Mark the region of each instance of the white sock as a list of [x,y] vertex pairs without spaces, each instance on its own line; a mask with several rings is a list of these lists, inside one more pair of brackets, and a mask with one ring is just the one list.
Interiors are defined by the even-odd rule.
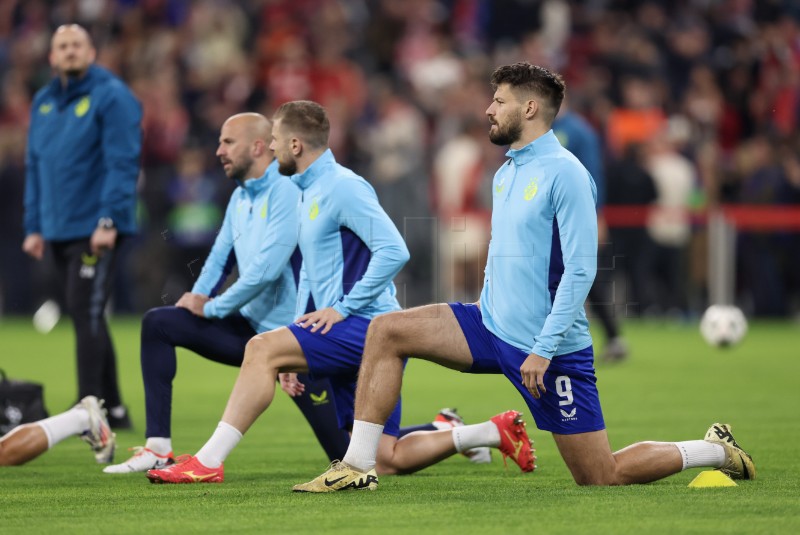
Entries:
[[683,462],[683,471],[689,468],[702,467],[711,467],[718,468],[722,466],[726,460],[726,453],[724,448],[719,444],[713,443],[703,440],[693,440],[674,443],[681,454]]
[[196,456],[200,463],[209,468],[215,468],[220,466],[242,438],[242,433],[226,422],[220,421],[215,431],[212,436],[198,452]]
[[89,414],[83,407],[76,407],[65,412],[49,418],[36,422],[43,428],[48,440],[48,448],[54,447],[54,445],[68,437],[81,434],[89,428]]
[[377,451],[380,439],[383,433],[384,426],[377,424],[364,421],[355,420],[354,422],[352,435],[349,446],[343,460],[347,464],[363,472],[367,472],[375,467]]
[[144,447],[159,455],[163,456],[172,453],[171,438],[157,437],[148,437]]
[[455,427],[452,430],[454,444],[458,452],[463,452],[478,447],[498,447],[500,444],[500,434],[496,425],[491,421],[487,421],[482,423]]

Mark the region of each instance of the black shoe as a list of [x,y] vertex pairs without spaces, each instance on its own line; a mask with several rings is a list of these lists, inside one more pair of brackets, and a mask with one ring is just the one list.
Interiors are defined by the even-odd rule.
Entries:
[[128,413],[127,407],[123,406],[124,412],[121,416],[116,416],[112,413],[117,411],[109,407],[107,417],[109,424],[112,429],[121,430],[129,430],[134,429]]

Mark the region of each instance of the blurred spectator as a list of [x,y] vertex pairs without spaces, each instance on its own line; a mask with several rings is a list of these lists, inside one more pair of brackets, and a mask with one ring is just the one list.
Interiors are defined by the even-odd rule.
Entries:
[[438,221],[438,241],[440,300],[474,302],[479,298],[483,283],[483,271],[488,251],[491,210],[491,181],[497,162],[497,152],[488,140],[486,122],[466,121],[461,132],[454,136],[441,147],[434,157],[432,176],[432,194]]
[[[738,260],[741,266],[740,288],[752,304],[753,312],[758,315],[782,316],[787,315],[792,296],[787,290],[792,287],[797,291],[797,255],[798,233],[750,230],[739,233]],[[780,205],[800,202],[800,168],[795,147],[789,150],[783,149],[783,154],[775,148],[768,138],[761,136],[748,141],[739,149],[737,156],[737,172],[741,180],[740,201],[750,204]]]
[[[238,111],[259,111],[269,116],[281,102],[302,98],[316,99],[330,110],[332,125],[331,142],[339,160],[387,189],[382,198],[406,187],[418,204],[403,209],[417,217],[428,217],[431,205],[439,213],[437,156],[455,144],[463,154],[465,167],[479,158],[502,158],[496,151],[473,153],[464,143],[485,119],[482,113],[489,99],[484,82],[496,65],[523,60],[550,65],[566,75],[572,107],[600,131],[606,159],[612,169],[632,171],[630,143],[647,146],[675,113],[689,120],[689,141],[678,150],[698,171],[703,195],[693,207],[699,210],[719,202],[750,202],[739,193],[758,190],[764,179],[741,175],[741,148],[760,136],[768,136],[774,147],[794,147],[800,117],[800,13],[796,2],[723,0],[669,3],[646,0],[571,2],[561,0],[207,0],[7,0],[0,3],[0,174],[3,178],[0,214],[12,219],[20,205],[14,157],[24,146],[28,101],[51,75],[47,59],[50,33],[62,22],[81,22],[88,28],[98,47],[98,62],[126,80],[145,106],[143,172],[140,182],[142,233],[130,246],[136,248],[133,276],[131,296],[138,310],[161,304],[165,274],[153,269],[169,245],[164,239],[170,205],[168,191],[186,145],[208,153],[216,146],[217,124]],[[395,133],[379,102],[380,93],[367,90],[376,78],[392,80],[394,99],[407,107]],[[400,277],[419,292],[408,302],[433,301],[433,285],[414,257]],[[703,226],[690,228],[692,289],[703,288]],[[392,156],[381,155],[380,145],[397,157],[413,146],[414,158],[404,179],[386,179],[380,170]],[[430,243],[434,232],[418,229],[407,236],[414,255],[427,265],[435,265]],[[784,271],[776,270],[791,294],[776,311],[800,311],[800,297]],[[4,262],[1,289],[18,291],[18,274]],[[609,189],[631,199],[648,197],[622,193],[627,179],[608,174]],[[769,240],[757,253],[782,263],[779,243]],[[753,266],[739,280],[742,296],[754,294]],[[12,226],[3,226],[0,249],[5,250],[17,239]],[[767,168],[792,167],[781,154],[772,151]],[[410,144],[404,141],[412,115],[419,137]],[[793,193],[784,188],[768,202],[786,202]],[[0,301],[31,307],[21,295]],[[611,229],[616,236],[636,233],[636,228]],[[694,295],[684,307],[704,306]],[[214,172],[212,163],[204,161],[205,172]],[[469,184],[469,179],[454,179],[452,184]]]
[[405,307],[421,305],[432,294],[433,262],[429,253],[435,229],[429,208],[425,162],[426,127],[423,115],[407,98],[401,95],[389,80],[378,78],[373,84],[372,99],[375,104],[375,118],[366,128],[366,134],[360,140],[371,164],[365,175],[373,186],[383,207],[403,236],[411,253],[411,258],[405,269],[395,280],[401,305]]
[[166,191],[170,205],[166,223],[166,239],[169,249],[169,277],[165,283],[163,293],[173,296],[180,296],[191,288],[198,274],[205,255],[215,238],[223,217],[223,212],[219,206],[220,200],[230,189],[220,193],[220,179],[209,173],[205,166],[206,160],[205,154],[199,149],[189,147],[181,152],[176,173],[171,179]]
[[666,126],[666,117],[657,97],[657,85],[653,80],[643,76],[632,76],[623,79],[622,84],[623,105],[613,110],[608,118],[607,127],[607,142],[613,156],[618,158],[631,143],[643,144],[649,141]]
[[684,122],[678,118],[671,119],[667,127],[650,141],[647,148],[646,167],[655,184],[657,195],[647,223],[647,230],[653,244],[651,263],[651,285],[654,296],[652,306],[659,308],[654,312],[667,312],[673,314],[682,314],[686,312],[687,303],[686,288],[686,255],[691,233],[689,208],[696,183],[696,172],[691,162],[675,149],[680,136],[686,136],[689,132],[680,132]]
[[[646,230],[637,224],[629,226],[617,227],[610,230],[611,243],[615,265],[619,260],[625,280],[622,302],[626,304],[625,314],[638,315],[654,304],[654,297],[650,281],[653,266],[651,260],[653,245],[652,241]],[[653,178],[647,170],[643,145],[636,143],[629,143],[626,148],[621,159],[613,161],[608,167],[607,172],[608,179],[606,194],[607,205],[637,205],[642,207],[640,214],[646,213],[646,207],[657,200],[657,191]]]
[[31,282],[31,263],[18,246],[24,238],[23,222],[23,204],[19,201],[23,198],[25,173],[24,164],[25,129],[27,125],[30,106],[30,97],[21,78],[8,76],[0,88],[0,162],[0,202],[6,199],[6,203],[0,211],[0,227],[3,231],[0,248],[0,313],[23,313],[30,312],[33,305],[33,294]]

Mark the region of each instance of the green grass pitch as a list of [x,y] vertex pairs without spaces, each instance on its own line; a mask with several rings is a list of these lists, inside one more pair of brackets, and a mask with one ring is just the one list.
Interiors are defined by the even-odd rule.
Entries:
[[[513,463],[507,471],[496,451],[492,465],[473,465],[460,455],[412,476],[383,477],[378,492],[296,495],[290,492],[292,485],[318,475],[328,464],[306,423],[282,392],[228,459],[224,485],[151,486],[142,474],[104,475],[84,443],[70,438],[24,467],[0,468],[0,530],[4,533],[186,533],[198,532],[275,533],[566,533],[800,533],[800,329],[790,323],[755,323],[741,345],[724,351],[705,346],[694,324],[629,322],[625,326],[633,357],[625,364],[598,367],[599,387],[612,446],[615,450],[638,440],[684,440],[700,438],[714,421],[731,422],[738,441],[754,456],[759,478],[732,488],[698,490],[686,487],[700,470],[690,470],[654,484],[621,488],[579,488],[573,483],[549,435],[528,424],[536,444],[539,468],[532,474],[521,474]],[[410,363],[404,380],[404,425],[429,421],[442,406],[455,406],[472,423],[512,407],[525,411],[520,399],[503,377],[463,375],[420,362]],[[47,405],[52,414],[66,409],[75,397],[73,334],[64,321],[49,335],[36,334],[28,320],[0,321],[0,366],[12,377],[44,382]],[[174,395],[173,438],[177,453],[194,453],[214,429],[238,371],[181,352]],[[127,457],[126,448],[143,444],[144,421],[143,392],[138,360],[138,318],[113,320],[123,394],[134,418],[135,431],[118,433],[118,461]]]

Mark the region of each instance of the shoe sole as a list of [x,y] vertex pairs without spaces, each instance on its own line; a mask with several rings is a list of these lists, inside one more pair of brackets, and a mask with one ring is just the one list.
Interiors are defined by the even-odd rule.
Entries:
[[196,481],[168,481],[160,478],[147,476],[147,479],[153,484],[184,484],[207,483],[223,483],[224,480],[222,480],[215,478],[211,478],[206,480]]

